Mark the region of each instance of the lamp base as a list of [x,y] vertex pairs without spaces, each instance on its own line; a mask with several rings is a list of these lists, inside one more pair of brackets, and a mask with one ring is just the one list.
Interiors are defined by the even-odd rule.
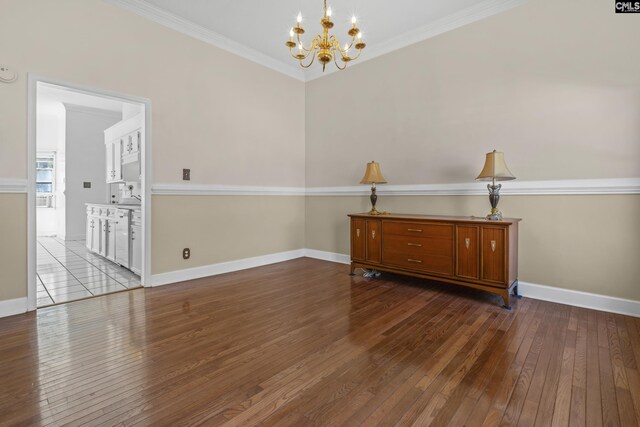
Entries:
[[368,213],[370,215],[387,215],[390,213],[385,211],[382,212],[378,211],[374,206]]
[[502,214],[497,208],[493,208],[495,209],[492,209],[491,213],[489,214],[485,217],[487,220],[494,221],[499,221],[503,219]]

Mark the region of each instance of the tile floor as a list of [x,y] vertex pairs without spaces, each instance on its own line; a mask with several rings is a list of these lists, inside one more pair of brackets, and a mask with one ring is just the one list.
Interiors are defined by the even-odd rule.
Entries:
[[98,255],[92,253],[87,250],[83,241],[63,241],[53,237],[39,237],[38,241],[37,254],[37,307],[43,307],[49,305],[140,287],[141,285],[140,277],[128,270]]

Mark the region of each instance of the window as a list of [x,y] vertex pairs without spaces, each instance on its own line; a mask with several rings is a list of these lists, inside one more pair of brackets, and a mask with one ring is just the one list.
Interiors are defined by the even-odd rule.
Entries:
[[52,152],[51,154],[38,154],[36,161],[36,207],[53,208],[55,173],[55,156]]

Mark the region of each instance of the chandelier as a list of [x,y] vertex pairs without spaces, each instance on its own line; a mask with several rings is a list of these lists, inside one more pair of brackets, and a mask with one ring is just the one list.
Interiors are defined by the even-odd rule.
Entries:
[[[352,25],[347,34],[351,37],[351,42],[346,44],[342,48],[335,35],[329,35],[329,30],[333,28],[334,24],[331,20],[332,10],[326,6],[326,0],[324,0],[324,10],[323,17],[320,22],[324,31],[314,37],[309,48],[305,47],[301,40],[301,35],[306,31],[301,27],[302,19],[301,13],[297,15],[297,25],[290,30],[290,39],[284,44],[288,47],[293,58],[297,59],[303,68],[309,68],[313,63],[316,57],[322,65],[324,73],[326,65],[333,60],[338,69],[344,70],[349,62],[358,59],[366,45],[362,40],[362,34],[356,25],[356,19],[354,15],[351,20]],[[350,56],[349,51],[353,48],[357,50],[356,56]],[[338,56],[343,65],[341,66],[338,61]],[[311,58],[305,65],[305,62],[310,56]],[[297,52],[294,50],[297,46]]]

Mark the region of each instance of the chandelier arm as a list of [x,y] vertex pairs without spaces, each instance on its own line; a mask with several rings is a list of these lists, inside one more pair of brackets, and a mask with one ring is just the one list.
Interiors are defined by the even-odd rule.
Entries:
[[313,64],[316,57],[316,51],[314,50],[312,58],[310,62],[306,65],[305,65],[301,62],[303,61],[301,58],[300,63],[301,67],[306,68],[308,68]]
[[337,55],[334,55],[334,62],[336,66],[339,70],[343,70],[347,67],[347,63],[345,62],[343,67],[340,67],[337,60]]
[[299,53],[297,54],[293,52],[293,50],[294,48],[289,47],[291,56],[295,59],[302,60],[306,59],[312,51],[310,50],[307,51],[306,55],[304,55],[302,59],[298,57]]

